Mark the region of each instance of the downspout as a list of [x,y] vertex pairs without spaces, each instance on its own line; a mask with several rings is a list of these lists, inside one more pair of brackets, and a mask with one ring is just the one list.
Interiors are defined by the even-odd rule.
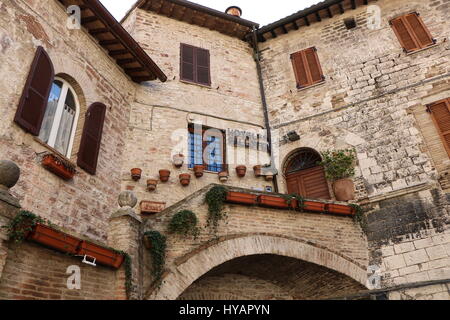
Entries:
[[[253,26],[252,38],[253,38],[254,59],[256,63],[260,89],[261,98],[262,102],[264,117],[265,124],[267,132],[268,146],[268,151],[270,155],[271,163],[271,169],[275,169],[275,163],[274,159],[273,150],[272,136],[270,124],[266,97],[263,80],[261,64],[260,62],[261,58],[257,37],[257,30],[255,26]],[[274,176],[273,184],[274,184],[275,193],[279,193],[278,181],[277,180],[278,174]]]

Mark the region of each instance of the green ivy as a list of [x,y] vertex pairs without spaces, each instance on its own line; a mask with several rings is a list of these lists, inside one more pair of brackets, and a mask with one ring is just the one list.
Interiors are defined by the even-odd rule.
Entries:
[[205,201],[208,206],[208,218],[207,222],[208,226],[213,228],[216,233],[218,228],[218,227],[221,220],[228,218],[224,211],[225,201],[227,196],[227,192],[228,192],[226,188],[222,186],[215,186],[207,192],[205,197]]
[[174,215],[171,220],[169,224],[169,233],[173,233],[178,234],[183,236],[187,236],[191,235],[195,238],[197,238],[199,234],[198,221],[196,214],[191,211],[187,210],[183,210]]
[[341,179],[353,177],[355,173],[355,167],[356,155],[354,150],[350,149],[346,149],[344,150],[331,151],[321,152],[323,161],[318,164],[324,167],[327,179],[334,181]]
[[26,233],[31,232],[33,228],[39,223],[44,224],[50,224],[48,221],[33,213],[29,211],[22,210],[11,220],[10,224],[6,226],[2,226],[2,228],[7,229],[9,239],[14,242],[19,243],[26,239],[25,238]]
[[368,225],[367,218],[361,206],[360,206],[356,204],[350,204],[349,206],[353,208],[355,210],[354,221],[359,224],[364,232],[367,232]]
[[166,249],[166,237],[157,231],[149,231],[143,235],[148,238],[152,245],[150,251],[152,258],[152,273],[156,281],[160,281],[165,263]]
[[298,204],[297,208],[294,208],[301,211],[305,207],[304,203],[305,199],[300,195],[296,194],[290,194],[288,195],[282,195],[282,198],[284,198],[287,204],[290,206],[293,200],[297,200]]

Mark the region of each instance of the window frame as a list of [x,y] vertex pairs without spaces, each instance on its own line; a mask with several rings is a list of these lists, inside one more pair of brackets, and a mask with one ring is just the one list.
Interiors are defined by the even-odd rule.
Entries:
[[[69,82],[62,78],[56,76],[52,82],[52,86],[54,85],[55,81],[59,81],[63,84],[61,88],[61,94],[59,98],[54,118],[51,127],[48,142],[45,142],[39,139],[40,131],[37,138],[44,144],[48,146],[62,155],[67,158],[70,159],[72,152],[73,147],[80,113],[80,105],[78,97],[75,90]],[[65,154],[56,149],[55,146],[56,140],[61,123],[64,107],[65,101],[66,103],[67,96],[69,89],[74,97],[75,107],[75,115],[71,130],[69,142],[67,150]]]
[[[389,23],[395,34],[399,42],[403,49],[407,53],[412,53],[431,47],[436,44],[436,39],[432,35],[429,29],[422,19],[418,12],[410,12],[405,14],[397,16],[389,21]],[[411,15],[415,15],[419,23],[425,31],[429,38],[431,39],[432,43],[428,45],[424,46],[421,42],[413,28],[408,21],[407,17]],[[404,45],[404,41],[400,35],[400,34],[396,27],[395,28],[392,22],[396,20],[401,20],[407,31],[412,40],[417,48],[408,50]]]
[[[227,145],[226,134],[225,130],[223,130],[216,128],[204,126],[202,124],[202,162],[204,162],[203,156],[205,149],[208,145],[208,143],[205,139],[205,133],[211,129],[219,131],[222,133],[222,171],[211,171],[207,170],[208,164],[203,163],[202,165],[204,166],[205,172],[208,172],[217,174],[223,171],[228,170],[227,157]],[[190,138],[189,134],[195,133],[195,129],[194,124],[189,124],[188,129],[188,161],[187,165],[189,169],[193,169],[194,166],[199,164],[190,164],[191,158]]]
[[[198,47],[184,43],[180,43],[180,81],[191,84],[193,84],[210,88],[212,84],[211,73],[211,59],[210,50]],[[203,83],[198,81],[198,65],[197,60],[198,56],[197,51],[200,50],[204,50],[207,52],[208,60],[208,83]],[[184,69],[183,50],[184,47],[193,48],[193,76],[194,80],[184,78],[183,73]]]
[[[315,46],[297,51],[291,54],[290,57],[294,71],[294,74],[296,82],[296,88],[299,90],[316,86],[325,83],[326,79],[320,61],[317,48]],[[308,50],[313,50],[315,60],[317,64],[317,67],[321,75],[321,80],[314,81],[312,75],[311,68],[307,58],[306,54]],[[303,68],[305,69],[305,76],[308,81],[306,85],[302,85],[300,82],[300,77],[298,69],[296,60],[296,56],[300,56],[303,64]]]

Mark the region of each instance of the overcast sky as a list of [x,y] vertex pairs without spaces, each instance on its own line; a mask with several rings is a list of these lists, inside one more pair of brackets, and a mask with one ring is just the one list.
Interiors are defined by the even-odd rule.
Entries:
[[[305,8],[320,2],[320,0],[246,0],[194,0],[193,2],[218,10],[223,12],[227,7],[234,5],[241,7],[243,14],[242,18],[258,23],[262,26],[276,21]],[[126,12],[135,2],[135,0],[100,0],[119,21],[122,18]]]

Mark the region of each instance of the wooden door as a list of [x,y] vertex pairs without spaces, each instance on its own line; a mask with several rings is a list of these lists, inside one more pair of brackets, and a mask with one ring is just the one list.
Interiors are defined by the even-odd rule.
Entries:
[[306,198],[315,199],[325,199],[327,200],[331,199],[327,181],[325,175],[324,169],[320,165],[315,167],[298,171],[287,175],[287,183],[288,193],[291,194],[295,193],[300,195]]

